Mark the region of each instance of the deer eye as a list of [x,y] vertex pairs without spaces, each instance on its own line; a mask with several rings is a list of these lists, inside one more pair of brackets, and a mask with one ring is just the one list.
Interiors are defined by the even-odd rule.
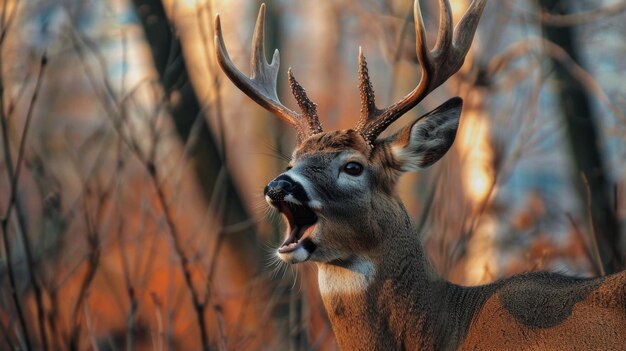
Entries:
[[344,165],[343,170],[348,174],[352,176],[359,176],[363,171],[363,167],[360,163],[354,162],[349,162]]

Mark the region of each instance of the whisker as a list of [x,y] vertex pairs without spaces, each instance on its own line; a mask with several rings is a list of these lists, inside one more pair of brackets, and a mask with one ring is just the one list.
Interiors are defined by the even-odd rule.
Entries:
[[269,151],[265,152],[260,152],[257,154],[267,156],[284,161],[287,163],[291,161],[291,156],[285,154],[280,150],[276,144],[272,143],[267,143],[267,142],[262,146],[267,150]]

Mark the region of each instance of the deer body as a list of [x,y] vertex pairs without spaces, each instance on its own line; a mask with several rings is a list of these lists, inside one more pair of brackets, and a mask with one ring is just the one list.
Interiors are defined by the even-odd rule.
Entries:
[[[605,283],[600,278],[584,281],[571,280],[566,277],[548,274],[527,274],[481,287],[461,287],[442,280],[430,281],[421,277],[403,277],[374,278],[371,286],[359,293],[335,293],[322,295],[339,344],[345,350],[589,350],[625,350],[626,317],[623,287],[626,283],[623,276],[609,277]],[[553,282],[560,281],[564,286]],[[338,274],[345,277],[345,273]]]
[[416,240],[416,233],[409,232],[404,241],[406,245],[393,248],[393,258],[380,258],[379,264],[372,264],[373,269],[364,272],[351,263],[339,265],[322,263],[318,265],[318,278],[323,300],[339,344],[343,350],[610,350],[626,350],[626,277],[623,273],[605,278],[579,279],[548,273],[529,273],[483,286],[463,287],[447,282],[435,274]]
[[[542,272],[524,274],[483,286],[469,287],[458,286],[441,278],[431,266],[405,209],[395,190],[385,188],[397,174],[390,172],[379,178],[373,177],[366,187],[376,189],[371,196],[350,202],[338,189],[329,189],[335,196],[324,201],[328,214],[320,209],[321,217],[334,215],[332,223],[319,219],[314,236],[323,239],[306,259],[317,261],[320,292],[339,344],[343,350],[502,350],[626,350],[626,272],[603,278],[583,279]],[[349,152],[345,148],[350,144],[359,154],[368,152],[358,141],[359,136],[352,131],[321,133],[306,141],[294,154],[294,167],[282,174],[303,183],[310,201],[319,201],[315,184],[329,182],[320,169],[334,169],[323,161],[324,155],[331,164],[337,159],[328,155]],[[370,162],[381,165],[395,163],[391,145],[383,141],[369,153]],[[280,256],[288,262],[297,262],[301,257],[287,253]],[[344,212],[339,207],[351,209]]]
[[458,70],[468,50],[486,0],[474,0],[452,33],[451,5],[445,0],[440,0],[440,29],[434,49],[427,49],[418,0],[414,7],[417,54],[423,73],[419,85],[401,100],[385,109],[377,108],[364,56],[359,51],[359,87],[362,103],[361,116],[355,129],[323,132],[315,106],[289,70],[289,83],[302,113],[293,112],[279,101],[275,87],[278,69],[278,51],[269,65],[265,58],[263,44],[264,5],[261,6],[253,38],[252,63],[253,74],[249,77],[238,70],[229,58],[223,41],[219,16],[216,20],[216,43],[218,63],[235,85],[259,104],[293,126],[297,132],[298,142],[287,170],[271,181],[265,189],[265,200],[284,216],[288,226],[284,241],[277,251],[277,256],[286,263],[294,264],[309,261],[317,263],[320,292],[340,347],[348,350],[626,350],[626,273],[596,279],[579,279],[551,273],[528,273],[479,287],[462,287],[443,280],[430,265],[408,215],[395,189],[401,173],[427,168],[441,158],[453,144],[462,108],[462,100],[455,97],[408,125],[392,136],[379,138],[382,131]]

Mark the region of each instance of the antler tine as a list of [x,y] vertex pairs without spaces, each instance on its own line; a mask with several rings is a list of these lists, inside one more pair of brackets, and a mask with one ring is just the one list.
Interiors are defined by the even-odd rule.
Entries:
[[358,69],[359,85],[358,84],[361,100],[361,105],[360,118],[356,128],[358,130],[362,130],[370,120],[378,116],[379,112],[375,104],[375,96],[369,75],[366,60],[361,47],[359,47],[359,61],[358,59],[359,67]]
[[[435,46],[432,51],[428,49],[419,0],[414,1],[414,12],[416,39],[416,53],[422,72],[422,76],[416,88],[396,103],[382,110],[375,109],[368,109],[368,115],[366,120],[362,117],[356,129],[371,143],[392,123],[415,106],[428,94],[446,81],[450,76],[458,71],[463,63],[472,41],[481,15],[487,0],[473,0],[468,9],[453,31],[451,8],[448,0],[439,0],[440,17],[439,22],[439,30]],[[361,92],[363,107],[367,104],[363,98],[364,94]],[[361,54],[359,68],[361,73]],[[373,106],[373,90],[371,100]],[[367,80],[369,84],[369,78],[366,73]],[[364,76],[360,73],[360,77]]]
[[[307,121],[304,120],[300,114],[288,108],[281,103],[277,95],[276,86],[280,62],[278,50],[275,50],[271,64],[268,64],[265,56],[264,37],[265,4],[261,4],[253,36],[251,61],[252,75],[248,77],[236,68],[229,56],[225,46],[221,26],[221,22],[218,14],[215,20],[215,44],[218,63],[230,80],[243,92],[264,108],[291,125],[296,129],[298,140],[302,141],[308,134],[321,131],[321,126],[317,118],[315,104],[310,101],[300,85],[296,83],[300,90],[292,88],[300,107],[305,106],[304,113]],[[313,126],[316,119],[318,123],[314,129],[307,130],[306,122]],[[310,112],[314,112],[314,116],[309,116]]]
[[444,0],[439,0],[439,8],[440,14],[439,29],[438,34],[437,41],[433,50],[435,56],[440,52],[446,52],[449,48],[450,44],[452,43],[453,25],[452,13],[449,2]]
[[305,118],[308,123],[308,129],[311,134],[315,134],[320,133],[323,131],[317,112],[317,105],[309,99],[304,88],[299,84],[295,78],[292,73],[292,69],[290,67],[288,70],[288,78],[291,90],[300,108],[303,112]]
[[457,25],[454,31],[454,39],[453,44],[457,51],[465,53],[468,51],[471,44],[479,22],[480,17],[486,5],[486,0],[473,0],[466,12]]

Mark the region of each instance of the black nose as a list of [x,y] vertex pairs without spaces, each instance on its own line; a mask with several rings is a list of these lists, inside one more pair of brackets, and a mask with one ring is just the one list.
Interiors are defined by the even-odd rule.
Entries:
[[269,189],[283,190],[287,192],[289,192],[294,189],[294,185],[290,182],[286,180],[277,178],[276,180],[271,181],[268,185]]
[[274,201],[282,201],[287,194],[293,194],[296,188],[296,183],[289,177],[285,175],[281,175],[273,180],[266,186],[264,190],[264,194]]

